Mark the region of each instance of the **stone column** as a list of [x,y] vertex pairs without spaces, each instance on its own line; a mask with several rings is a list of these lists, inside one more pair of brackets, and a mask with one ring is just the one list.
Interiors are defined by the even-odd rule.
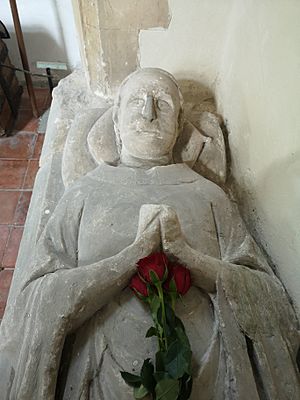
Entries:
[[139,66],[139,31],[156,27],[167,28],[170,20],[169,11],[168,0],[125,0],[73,0],[73,4],[76,22],[80,36],[81,46],[81,52],[86,71],[88,81],[93,92],[100,95],[108,96],[112,95],[122,80]]

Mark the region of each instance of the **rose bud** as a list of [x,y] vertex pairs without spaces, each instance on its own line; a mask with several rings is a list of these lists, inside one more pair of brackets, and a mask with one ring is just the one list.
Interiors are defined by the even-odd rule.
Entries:
[[167,270],[168,259],[167,258],[165,254],[161,252],[157,252],[157,253],[152,254],[138,261],[138,271],[141,277],[147,282],[151,283],[152,281],[150,273],[150,271],[153,271],[156,275],[159,281],[163,281],[165,277]]
[[149,295],[149,293],[147,285],[140,277],[138,274],[135,274],[132,278],[129,286],[134,292],[136,295],[144,297],[148,297]]
[[169,267],[169,274],[167,280],[164,285],[164,288],[169,291],[170,287],[170,283],[172,279],[175,284],[176,288],[178,294],[183,295],[187,293],[191,286],[191,278],[190,271],[185,267],[179,264],[170,264]]

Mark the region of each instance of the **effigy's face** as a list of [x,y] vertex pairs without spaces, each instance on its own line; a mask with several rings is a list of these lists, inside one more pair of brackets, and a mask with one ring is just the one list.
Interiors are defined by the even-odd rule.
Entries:
[[178,118],[180,110],[180,99],[177,87],[171,79],[160,73],[148,73],[144,72],[132,77],[125,85],[122,91],[121,102],[119,112],[119,127],[122,145],[132,156],[144,159],[157,159],[171,152],[176,141],[178,133]]

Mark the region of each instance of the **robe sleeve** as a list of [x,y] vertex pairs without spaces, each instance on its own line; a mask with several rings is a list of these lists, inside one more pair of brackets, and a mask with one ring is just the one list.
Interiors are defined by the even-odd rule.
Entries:
[[[236,383],[236,388],[238,392],[238,376],[242,376],[241,371],[247,371],[246,364],[251,365],[251,372],[255,377],[260,393],[269,398],[281,400],[297,399],[300,394],[299,377],[297,373],[296,359],[297,349],[299,345],[297,318],[284,287],[266,261],[262,252],[247,230],[241,218],[235,205],[231,203],[224,194],[217,199],[212,205],[222,260],[229,262],[221,271],[217,283],[218,312],[221,323],[220,329],[231,363],[230,369],[235,370],[233,376]],[[232,329],[236,323],[236,332],[240,331],[240,340],[243,351],[237,352],[237,341],[232,341]],[[241,378],[239,391],[245,386],[245,381]],[[245,357],[250,360],[250,364],[244,361]],[[250,373],[244,374],[244,379]]]
[[[77,241],[83,207],[83,197],[78,190],[70,190],[63,196],[49,220],[36,246],[31,259],[27,264],[27,268],[24,272],[22,284],[18,286],[8,305],[1,327],[0,360],[0,383],[1,393],[7,393],[5,400],[54,399],[56,377],[68,324],[67,314],[61,313],[61,308],[66,309],[73,300],[68,298],[64,305],[60,304],[60,290],[51,285],[53,280],[57,281],[57,272],[77,267]],[[60,286],[67,284],[62,277]]]
[[[221,257],[222,260],[231,263],[225,268],[223,268],[220,274],[220,278],[233,308],[238,316],[239,321],[243,321],[243,329],[250,334],[255,336],[255,331],[264,332],[270,332],[272,328],[277,322],[281,324],[288,319],[295,321],[294,313],[285,290],[283,286],[267,262],[261,250],[248,231],[241,217],[235,204],[231,203],[225,194],[222,194],[215,203],[212,204],[219,244]],[[257,316],[253,317],[251,309],[254,304],[260,304],[260,310]],[[253,321],[258,318],[257,327],[253,327]]]
[[78,267],[78,237],[82,213],[84,208],[84,201],[82,193],[74,187],[74,190],[69,190],[62,198],[55,209],[53,214],[50,218],[36,245],[32,260],[29,264],[27,274],[28,278],[24,281],[23,288],[34,280],[47,274],[53,273],[61,269],[69,269]]
[[238,211],[237,206],[228,199],[224,192],[220,190],[218,193],[217,200],[211,203],[215,222],[219,245],[219,248],[222,260],[232,263],[232,264],[243,265],[255,270],[262,271],[272,274],[272,270],[266,261],[261,250],[248,231]]
[[[6,371],[4,379],[0,374],[0,389],[2,383],[10,385],[7,389],[11,394],[6,400],[54,400],[55,395],[57,375],[59,370],[60,360],[66,337],[79,327],[110,300],[128,281],[135,269],[135,261],[138,251],[128,247],[109,259],[102,260],[89,265],[78,266],[78,237],[80,229],[81,216],[85,213],[84,203],[86,196],[85,187],[69,190],[56,207],[53,215],[49,220],[36,246],[36,251],[30,264],[30,272],[25,279],[20,291],[15,294],[14,305],[10,309],[2,332],[6,331],[4,339],[0,346],[0,370]],[[108,268],[111,264],[115,268]],[[131,259],[127,256],[132,253]]]

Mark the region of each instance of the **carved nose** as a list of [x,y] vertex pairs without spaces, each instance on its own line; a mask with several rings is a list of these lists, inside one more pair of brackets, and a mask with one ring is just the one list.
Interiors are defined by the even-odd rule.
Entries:
[[146,102],[144,106],[142,114],[144,118],[151,122],[157,118],[154,99],[152,95],[148,95],[146,99]]

